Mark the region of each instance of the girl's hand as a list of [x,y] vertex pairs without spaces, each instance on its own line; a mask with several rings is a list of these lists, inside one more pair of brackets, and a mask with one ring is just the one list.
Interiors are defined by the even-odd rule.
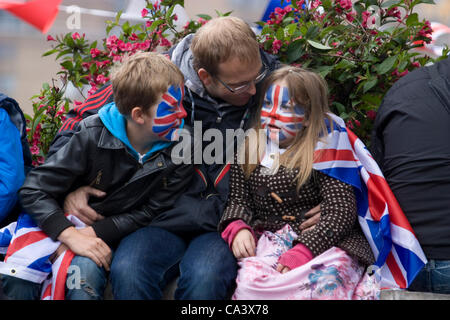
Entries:
[[101,239],[95,236],[87,235],[91,233],[88,227],[83,230],[78,230],[73,227],[70,227],[66,229],[59,235],[58,240],[64,244],[77,255],[84,256],[89,258],[95,262],[99,267],[103,267],[109,272],[109,266],[112,256],[111,250],[107,244]]
[[247,229],[241,229],[236,235],[233,240],[231,248],[234,255],[237,259],[242,258],[250,257],[251,256],[255,256],[255,252],[256,246],[255,240],[251,232]]
[[278,264],[276,270],[279,272],[283,274],[290,271],[291,270],[290,268],[279,263]]

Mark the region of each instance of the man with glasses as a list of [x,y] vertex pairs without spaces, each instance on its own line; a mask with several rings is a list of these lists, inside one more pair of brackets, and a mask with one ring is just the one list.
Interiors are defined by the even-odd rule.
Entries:
[[[217,227],[228,196],[228,166],[223,155],[216,155],[216,163],[208,165],[204,163],[196,166],[196,172],[191,186],[177,201],[172,209],[157,216],[150,225],[142,228],[122,239],[114,254],[111,266],[111,277],[113,293],[116,299],[162,299],[162,291],[167,283],[179,275],[174,299],[226,299],[230,297],[234,288],[237,266],[235,258],[217,231]],[[209,129],[218,129],[225,135],[226,129],[249,128],[258,103],[259,83],[272,71],[279,66],[277,59],[260,50],[255,34],[243,20],[235,17],[220,17],[210,21],[197,31],[196,35],[189,35],[168,52],[171,59],[180,69],[185,77],[185,87],[184,106],[187,112],[186,124],[193,126],[201,122],[203,132]],[[107,85],[96,92],[83,104],[72,110],[52,146],[49,155],[61,147],[76,130],[77,122],[111,101],[114,95]],[[88,224],[103,218],[87,205],[90,196],[103,196],[96,190],[86,186],[69,195],[65,203],[65,209]]]

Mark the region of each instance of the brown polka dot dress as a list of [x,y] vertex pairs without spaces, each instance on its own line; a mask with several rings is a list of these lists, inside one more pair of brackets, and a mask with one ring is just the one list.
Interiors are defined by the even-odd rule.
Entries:
[[[250,176],[248,180],[244,178],[244,173],[240,165],[231,164],[230,192],[226,208],[219,224],[219,231],[222,232],[230,222],[240,219],[253,228],[257,233],[264,230],[275,232],[288,223],[299,236],[293,244],[302,243],[316,256],[335,246],[344,250],[364,265],[374,264],[374,257],[370,247],[360,227],[357,217],[356,201],[352,186],[314,170],[309,181],[297,192],[295,178],[298,170],[289,170],[282,166],[275,175],[266,175],[262,173],[263,167],[259,166]],[[322,211],[319,223],[312,230],[301,232],[298,226],[305,220],[304,214],[319,203]]]

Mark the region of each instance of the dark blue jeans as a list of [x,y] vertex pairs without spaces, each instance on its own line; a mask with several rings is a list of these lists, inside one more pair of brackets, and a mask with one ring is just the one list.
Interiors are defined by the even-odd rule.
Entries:
[[442,294],[450,294],[450,260],[433,260],[431,259],[418,274],[412,283],[407,290],[413,291],[430,292]]
[[140,229],[124,238],[115,252],[110,274],[113,292],[115,299],[161,299],[162,291],[167,283],[179,275],[174,299],[203,300],[220,300],[230,298],[235,286],[235,280],[237,273],[237,262],[228,246],[217,232],[206,233],[187,241],[176,235],[161,228],[149,226]]

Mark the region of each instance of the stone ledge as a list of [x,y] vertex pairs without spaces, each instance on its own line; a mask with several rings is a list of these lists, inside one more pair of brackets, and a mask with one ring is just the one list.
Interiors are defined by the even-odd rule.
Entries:
[[442,294],[423,292],[416,292],[404,290],[381,290],[380,300],[450,300],[450,295],[446,294]]

